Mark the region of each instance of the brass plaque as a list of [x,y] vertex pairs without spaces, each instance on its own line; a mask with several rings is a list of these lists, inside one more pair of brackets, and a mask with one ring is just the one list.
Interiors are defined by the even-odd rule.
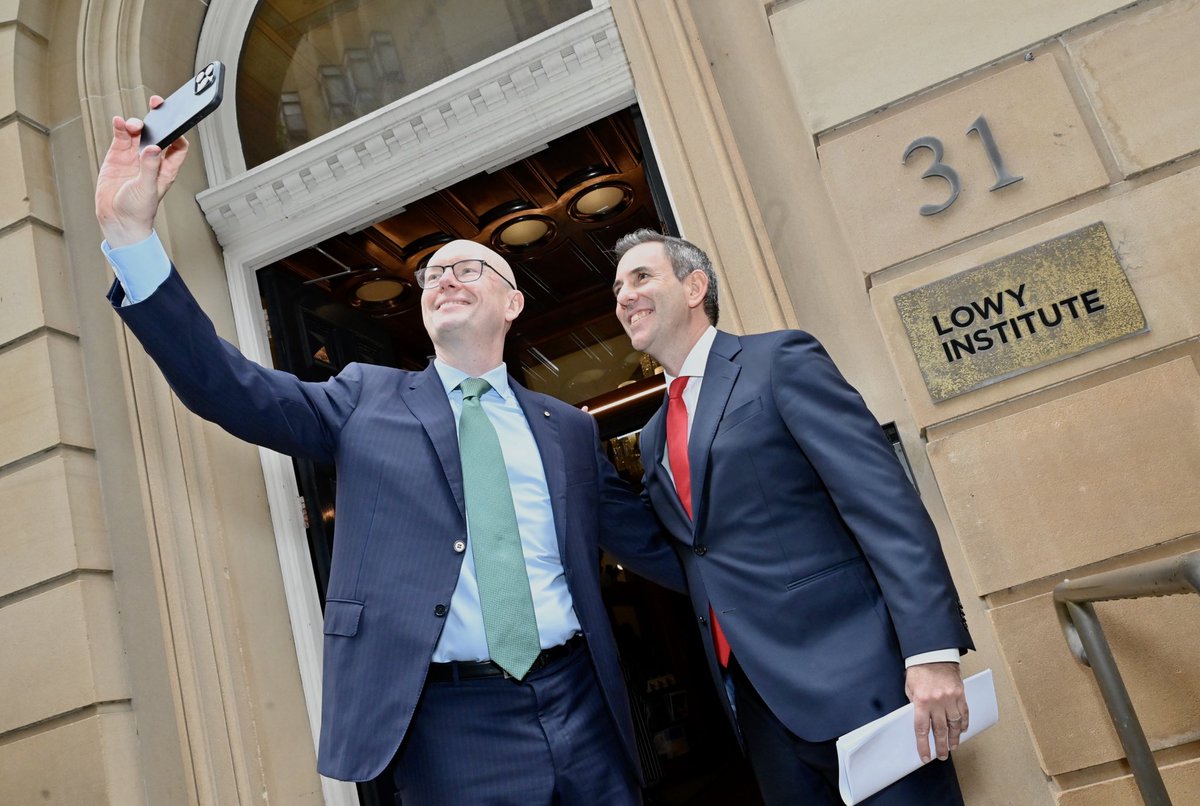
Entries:
[[1102,221],[896,296],[896,303],[931,398],[937,402],[1148,329],[1145,319]]

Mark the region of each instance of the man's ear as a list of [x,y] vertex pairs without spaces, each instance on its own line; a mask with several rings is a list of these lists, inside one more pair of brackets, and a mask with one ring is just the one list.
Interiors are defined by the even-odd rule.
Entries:
[[505,314],[506,321],[510,323],[516,319],[524,309],[524,297],[522,292],[518,291],[510,291],[509,296],[508,303]]
[[702,305],[708,290],[709,281],[707,276],[704,271],[696,270],[687,275],[684,279],[685,293],[685,297],[689,308],[695,308]]

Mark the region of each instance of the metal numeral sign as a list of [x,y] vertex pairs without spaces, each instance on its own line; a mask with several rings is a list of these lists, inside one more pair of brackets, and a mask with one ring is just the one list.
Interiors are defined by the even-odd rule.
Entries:
[[[925,204],[920,207],[919,213],[924,216],[931,216],[946,210],[955,202],[961,190],[961,181],[954,168],[942,162],[944,150],[942,143],[937,137],[925,136],[916,139],[909,144],[903,155],[902,164],[906,164],[910,156],[917,150],[927,149],[933,154],[933,161],[920,178],[929,178],[936,177],[944,179],[950,185],[950,194],[941,204]],[[996,178],[996,182],[988,190],[995,191],[1022,180],[1022,176],[1013,175],[1006,167],[997,145],[984,116],[980,115],[971,125],[965,133],[969,136],[972,132],[978,135]]]

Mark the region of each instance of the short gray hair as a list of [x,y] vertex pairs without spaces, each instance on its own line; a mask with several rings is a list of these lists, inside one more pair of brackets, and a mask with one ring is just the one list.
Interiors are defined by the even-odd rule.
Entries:
[[660,233],[644,227],[627,234],[619,239],[614,248],[615,256],[618,262],[629,251],[635,247],[645,243],[660,243],[672,264],[674,275],[682,282],[692,271],[703,271],[708,281],[708,288],[704,301],[704,310],[711,325],[716,326],[719,315],[718,286],[717,278],[710,259],[704,251],[689,241]]

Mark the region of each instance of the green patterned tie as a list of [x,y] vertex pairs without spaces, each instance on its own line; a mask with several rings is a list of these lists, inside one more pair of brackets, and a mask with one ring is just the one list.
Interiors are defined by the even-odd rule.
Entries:
[[485,379],[469,378],[461,382],[463,402],[459,423],[459,439],[471,549],[474,560],[487,642],[491,660],[515,678],[522,679],[541,651],[532,598],[505,461],[495,429],[481,406],[481,397],[491,386]]

